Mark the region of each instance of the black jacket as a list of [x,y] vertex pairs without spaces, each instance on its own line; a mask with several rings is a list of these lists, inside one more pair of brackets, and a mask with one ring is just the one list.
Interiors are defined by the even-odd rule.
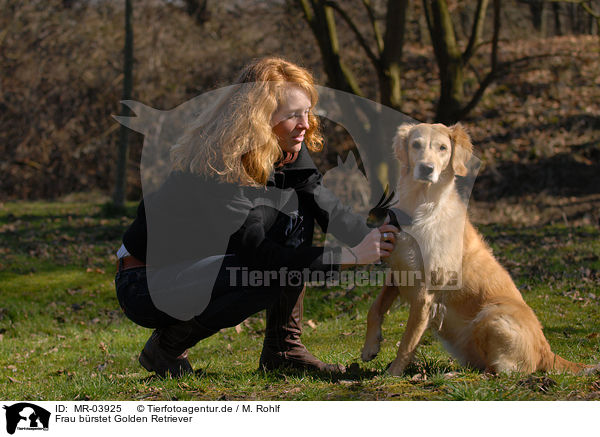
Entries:
[[222,183],[187,173],[173,172],[160,189],[145,198],[139,205],[136,218],[123,237],[124,245],[132,255],[152,266],[171,265],[182,261],[199,260],[212,255],[237,254],[243,265],[275,270],[281,267],[327,271],[338,268],[340,248],[328,249],[312,246],[315,220],[325,233],[329,229],[338,239],[351,246],[358,244],[370,230],[363,219],[341,204],[333,193],[322,185],[322,178],[303,144],[297,160],[272,173],[266,187],[254,188]]

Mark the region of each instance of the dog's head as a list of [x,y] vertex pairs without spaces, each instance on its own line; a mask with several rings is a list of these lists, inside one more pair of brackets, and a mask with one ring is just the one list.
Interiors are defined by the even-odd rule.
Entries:
[[425,183],[437,183],[442,174],[466,176],[467,172],[466,165],[472,154],[472,146],[469,136],[459,123],[449,127],[442,124],[427,124],[423,123],[418,125],[404,124],[398,128],[393,145],[395,155],[400,162],[401,171],[404,176],[412,175],[413,179]]

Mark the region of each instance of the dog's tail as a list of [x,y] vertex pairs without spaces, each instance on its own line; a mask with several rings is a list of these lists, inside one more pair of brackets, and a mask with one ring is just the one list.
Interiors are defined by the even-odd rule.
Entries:
[[550,352],[550,356],[546,359],[545,368],[540,370],[561,372],[578,373],[592,373],[596,371],[600,371],[600,366],[589,365],[581,363],[573,362],[569,361],[554,353]]

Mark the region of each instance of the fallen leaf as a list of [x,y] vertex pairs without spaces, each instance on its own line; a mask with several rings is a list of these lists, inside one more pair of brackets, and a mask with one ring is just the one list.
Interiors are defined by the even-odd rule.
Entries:
[[312,329],[316,329],[317,325],[312,319],[311,319],[306,322],[308,326],[312,328]]
[[22,382],[17,380],[18,379],[13,378],[9,376],[9,378],[8,376],[9,381],[14,382],[12,383],[22,384]]
[[416,382],[418,382],[427,380],[427,376],[422,374],[415,374],[411,379],[411,381]]
[[546,393],[549,389],[557,384],[556,381],[549,377],[545,376],[539,376],[531,375],[526,378],[519,381],[518,385],[526,387],[534,391],[538,391]]
[[243,325],[239,324],[235,326],[235,329],[236,333],[240,334],[243,330],[242,326]]

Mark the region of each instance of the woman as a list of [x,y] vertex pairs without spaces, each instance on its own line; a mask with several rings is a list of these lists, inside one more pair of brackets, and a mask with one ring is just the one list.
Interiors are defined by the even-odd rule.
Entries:
[[[263,309],[267,309],[266,332],[259,366],[267,370],[284,367],[330,372],[344,372],[343,366],[323,363],[311,354],[300,341],[305,286],[302,280],[270,276],[282,272],[332,272],[344,265],[373,263],[388,255],[393,248],[395,227],[388,224],[372,230],[365,226],[364,219],[352,213],[321,185],[322,178],[307,152],[322,149],[318,121],[311,111],[318,99],[310,72],[280,58],[266,58],[247,65],[235,85],[208,110],[200,114],[172,151],[173,170],[161,188],[140,202],[136,219],[125,233],[120,251],[116,286],[119,302],[126,315],[137,324],[155,329],[138,358],[142,366],[161,375],[180,376],[193,371],[187,357],[187,349],[223,328],[237,325],[249,316]],[[311,246],[315,220],[323,230],[334,229],[334,235],[350,247],[326,249]],[[182,290],[193,290],[180,299]]]

